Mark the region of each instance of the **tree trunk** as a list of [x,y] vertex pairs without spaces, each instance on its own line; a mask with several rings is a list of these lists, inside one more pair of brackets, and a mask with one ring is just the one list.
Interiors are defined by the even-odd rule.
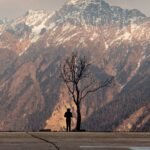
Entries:
[[76,127],[76,131],[80,131],[81,123],[81,115],[80,108],[80,104],[77,104],[77,118]]

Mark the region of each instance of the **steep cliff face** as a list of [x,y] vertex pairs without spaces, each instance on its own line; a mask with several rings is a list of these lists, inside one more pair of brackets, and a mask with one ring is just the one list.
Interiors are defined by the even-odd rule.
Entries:
[[64,58],[69,55],[72,51],[77,50],[80,55],[85,55],[92,64],[91,70],[98,80],[103,80],[109,76],[115,76],[115,81],[111,86],[102,90],[92,94],[84,100],[82,104],[83,128],[94,131],[149,131],[149,126],[150,119],[149,106],[150,70],[149,66],[150,62],[150,19],[138,10],[125,10],[119,7],[111,6],[103,0],[72,0],[68,2],[57,12],[50,14],[44,11],[35,11],[31,10],[26,13],[26,15],[11,22],[4,23],[0,24],[0,111],[0,130],[37,130],[41,128],[49,128],[53,130],[64,130],[65,125],[64,114],[67,107],[71,107],[74,115],[73,124],[73,128],[75,125],[76,109],[66,89],[59,76],[60,72],[60,65]]

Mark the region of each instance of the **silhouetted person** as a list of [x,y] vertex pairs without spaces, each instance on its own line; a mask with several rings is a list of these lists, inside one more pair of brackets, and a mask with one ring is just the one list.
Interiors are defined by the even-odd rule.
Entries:
[[71,130],[71,122],[72,114],[69,108],[68,108],[64,115],[64,116],[66,119],[66,129],[69,133]]

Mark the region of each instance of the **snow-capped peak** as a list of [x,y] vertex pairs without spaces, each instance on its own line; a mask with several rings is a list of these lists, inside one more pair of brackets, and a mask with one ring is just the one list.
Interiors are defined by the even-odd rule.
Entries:
[[56,22],[61,24],[64,22],[71,22],[72,24],[88,25],[100,26],[103,25],[116,25],[122,28],[123,27],[130,24],[130,22],[135,22],[140,20],[146,17],[144,14],[137,10],[133,9],[134,10],[122,9],[122,8],[109,5],[108,3],[103,0],[69,0],[61,9],[58,13],[56,17],[55,15]]

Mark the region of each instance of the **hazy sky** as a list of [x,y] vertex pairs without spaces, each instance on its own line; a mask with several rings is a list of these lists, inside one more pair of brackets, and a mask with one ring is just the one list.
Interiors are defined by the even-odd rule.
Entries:
[[[3,17],[10,18],[15,18],[20,16],[26,13],[27,10],[32,9],[36,9],[34,10],[40,9],[44,9],[49,11],[50,12],[59,9],[63,4],[66,0],[0,0],[0,18],[5,18]],[[135,8],[139,9],[143,12],[149,16],[150,16],[150,0],[105,0],[108,2],[112,4],[112,5],[116,5],[120,6],[124,8]]]

